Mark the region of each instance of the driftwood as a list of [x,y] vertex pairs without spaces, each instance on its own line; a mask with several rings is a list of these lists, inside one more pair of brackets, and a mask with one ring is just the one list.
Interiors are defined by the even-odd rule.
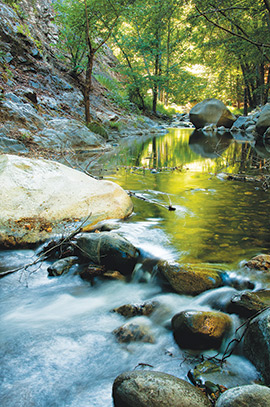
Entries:
[[142,196],[136,194],[133,192],[129,191],[127,192],[130,197],[134,197],[136,198],[152,204],[160,206],[170,211],[174,211],[177,209],[171,205],[171,201],[169,205],[162,204],[151,200]]

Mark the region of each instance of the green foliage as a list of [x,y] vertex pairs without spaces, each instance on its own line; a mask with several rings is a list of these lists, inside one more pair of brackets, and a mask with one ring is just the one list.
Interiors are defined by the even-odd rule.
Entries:
[[34,38],[33,35],[32,35],[28,25],[26,24],[21,24],[17,26],[17,32],[22,34],[24,36],[30,39],[36,46],[40,53],[42,53],[42,46],[41,42]]
[[87,124],[88,129],[95,133],[95,134],[99,134],[101,136],[105,139],[108,139],[108,133],[106,129],[100,123],[96,122],[91,122]]
[[121,108],[124,109],[128,110],[132,110],[132,105],[128,97],[127,92],[124,86],[119,82],[113,79],[103,75],[95,75],[95,79],[103,86],[107,89],[108,89],[108,97]]

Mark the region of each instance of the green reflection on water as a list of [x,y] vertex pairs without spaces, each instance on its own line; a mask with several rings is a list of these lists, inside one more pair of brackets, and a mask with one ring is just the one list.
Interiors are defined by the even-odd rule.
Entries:
[[162,207],[133,198],[136,215],[129,221],[134,222],[153,217],[160,220],[159,226],[169,237],[172,246],[178,250],[181,261],[216,262],[236,263],[259,253],[269,252],[270,244],[270,206],[269,191],[264,191],[257,183],[249,182],[225,181],[215,176],[219,171],[239,172],[254,163],[255,150],[248,144],[232,142],[231,138],[219,136],[209,137],[193,134],[191,129],[176,129],[163,136],[143,140],[137,139],[124,145],[115,153],[103,159],[106,177],[114,180],[125,189],[141,194],[146,198],[156,202],[177,207],[174,213]]

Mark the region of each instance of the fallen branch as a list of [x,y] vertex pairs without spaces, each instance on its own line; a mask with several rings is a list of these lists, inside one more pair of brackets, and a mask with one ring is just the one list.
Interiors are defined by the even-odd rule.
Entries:
[[[64,237],[52,246],[47,249],[43,252],[32,262],[27,264],[27,265],[16,268],[17,269],[8,270],[2,273],[0,273],[0,278],[2,278],[7,275],[20,271],[25,272],[31,267],[46,259],[51,253],[68,242],[77,234],[81,232],[83,226],[88,220],[92,214],[91,212],[84,221],[82,221],[80,225],[75,230],[65,237]],[[50,241],[49,244],[51,243]]]
[[136,198],[152,204],[160,206],[170,211],[174,211],[177,209],[171,205],[171,201],[169,205],[162,204],[151,200],[142,196],[136,195],[134,192],[128,191],[127,192],[130,197],[134,197]]

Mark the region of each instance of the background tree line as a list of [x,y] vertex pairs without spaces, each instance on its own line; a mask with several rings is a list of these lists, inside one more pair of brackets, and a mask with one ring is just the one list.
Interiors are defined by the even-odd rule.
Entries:
[[183,105],[188,102],[195,103],[207,97],[216,97],[228,104],[241,106],[245,94],[250,108],[267,102],[270,82],[270,0],[188,0],[58,0],[54,3],[60,28],[59,48],[70,66],[70,72],[77,82],[84,96],[86,123],[91,121],[89,98],[92,88],[93,61],[106,42],[113,49],[120,62],[119,68],[123,76],[123,88],[132,105],[144,111],[149,110],[156,114],[161,103],[165,105],[172,104]]

